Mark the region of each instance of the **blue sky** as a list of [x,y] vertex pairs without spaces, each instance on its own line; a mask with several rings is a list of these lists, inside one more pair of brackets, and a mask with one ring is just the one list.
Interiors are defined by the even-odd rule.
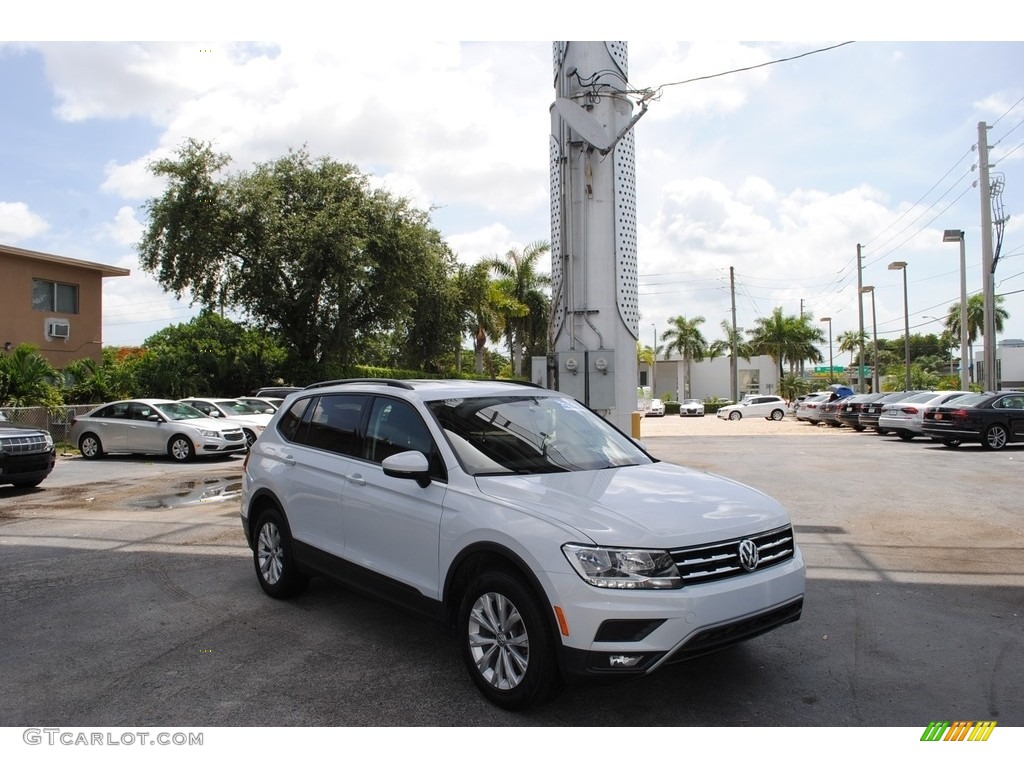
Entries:
[[[948,42],[980,31],[967,28],[929,29],[889,13],[887,27],[864,16],[833,28],[755,15],[739,26],[711,16],[670,25],[628,20],[629,78],[635,87],[665,87],[636,127],[640,340],[649,345],[674,315],[703,316],[707,340],[721,338],[719,323],[729,317],[728,267],[736,269],[737,325],[747,327],[779,305],[788,313],[832,317],[833,337],[857,327],[856,245],[864,244],[864,283],[874,285],[879,338],[903,334],[903,278],[886,264],[906,260],[911,332],[937,332],[948,307],[959,299],[959,251],[940,239],[946,228],[966,230],[969,293],[981,291],[981,204],[976,182],[978,122],[987,122],[993,175],[1001,174],[1006,226],[995,286],[1011,316],[1003,337],[1024,336],[1024,42]],[[425,23],[423,39],[409,36],[415,22],[392,36],[340,35],[254,15],[237,23],[207,15],[203,39],[193,40],[183,23],[119,29],[83,16],[62,16],[56,27],[37,17],[14,25],[19,40],[65,39],[49,43],[0,43],[0,243],[130,268],[133,276],[105,280],[105,344],[140,344],[157,329],[192,318],[197,309],[166,295],[138,264],[133,247],[145,225],[144,202],[161,191],[145,164],[170,154],[187,136],[211,141],[243,170],[306,143],[312,153],[354,163],[377,182],[433,211],[432,221],[466,263],[551,237],[547,147],[553,91],[550,41],[445,42],[461,29]],[[543,32],[519,18],[500,31],[525,40]],[[576,40],[605,33],[556,18],[552,32],[579,29]],[[651,41],[652,27],[677,29],[687,42]],[[758,66],[860,38],[864,40],[777,64]],[[679,81],[750,67],[746,72],[679,85]],[[463,39],[482,39],[486,24],[461,30]],[[151,41],[154,29],[181,42]],[[870,333],[870,297],[865,297],[865,321]],[[770,42],[722,42],[723,36]]]

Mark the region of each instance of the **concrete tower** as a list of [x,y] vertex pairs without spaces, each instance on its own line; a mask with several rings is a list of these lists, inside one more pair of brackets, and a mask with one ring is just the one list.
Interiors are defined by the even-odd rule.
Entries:
[[549,384],[585,403],[628,434],[631,428],[631,413],[636,409],[638,312],[634,150],[632,126],[643,112],[634,117],[629,90],[626,42],[555,42],[553,46],[556,99],[551,108],[550,167],[551,189],[552,320],[550,332],[554,354],[549,363]]

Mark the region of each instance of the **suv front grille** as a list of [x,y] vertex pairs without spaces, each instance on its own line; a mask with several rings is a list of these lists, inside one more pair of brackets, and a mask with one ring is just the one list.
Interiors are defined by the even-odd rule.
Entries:
[[7,436],[0,439],[0,447],[5,453],[12,454],[30,454],[44,452],[48,452],[47,442],[45,436],[36,434],[37,435],[19,436]]
[[794,556],[795,546],[791,525],[759,534],[699,546],[670,550],[670,554],[682,578],[684,586],[706,583],[741,575],[748,572],[740,563],[740,543],[747,539],[753,541],[757,548],[759,558],[755,571],[790,560]]

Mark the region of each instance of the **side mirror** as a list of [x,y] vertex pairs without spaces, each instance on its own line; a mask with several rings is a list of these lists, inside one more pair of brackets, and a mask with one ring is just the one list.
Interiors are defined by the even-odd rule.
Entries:
[[385,458],[381,465],[385,475],[396,478],[415,480],[420,487],[425,488],[430,484],[429,463],[427,457],[420,451],[405,451]]

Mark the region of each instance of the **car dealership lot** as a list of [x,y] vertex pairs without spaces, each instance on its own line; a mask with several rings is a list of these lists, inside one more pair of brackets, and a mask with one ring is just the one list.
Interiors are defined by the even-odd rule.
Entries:
[[1002,725],[1024,725],[1024,600],[1024,524],[1018,499],[1024,446],[1011,445],[996,455],[968,445],[953,452],[935,444],[822,427],[756,420],[750,423],[668,417],[643,423],[643,439],[654,456],[734,477],[768,493],[788,506],[808,567],[807,597],[801,621],[739,646],[630,683],[570,691],[545,707],[519,715],[488,705],[465,676],[455,643],[440,628],[317,579],[303,596],[289,603],[270,600],[259,590],[241,530],[233,487],[241,472],[238,457],[180,465],[165,459],[109,458],[96,463],[62,456],[49,480],[33,491],[0,490],[0,637],[7,694],[0,702],[0,726],[94,724],[115,726],[216,725],[796,725],[925,726],[934,719],[996,720]]

